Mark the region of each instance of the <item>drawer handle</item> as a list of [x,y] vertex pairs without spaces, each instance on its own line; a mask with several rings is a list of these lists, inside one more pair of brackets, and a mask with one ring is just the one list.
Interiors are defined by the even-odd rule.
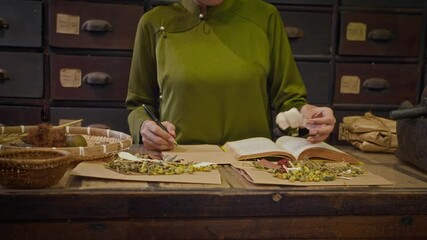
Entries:
[[8,29],[9,28],[9,24],[2,18],[0,18],[0,29]]
[[393,37],[393,35],[391,31],[387,29],[374,29],[368,33],[368,38],[372,40],[379,41],[388,41],[392,39]]
[[9,76],[6,70],[2,69],[0,69],[0,81],[9,80],[10,80]]
[[364,81],[362,87],[371,90],[383,90],[389,88],[389,83],[386,79],[380,78],[369,78]]
[[107,32],[112,31],[113,27],[112,26],[108,21],[97,19],[92,19],[84,22],[82,26],[82,29],[89,32]]
[[86,74],[83,79],[83,82],[93,85],[106,85],[112,82],[112,80],[111,76],[105,73],[101,72],[92,72],[87,74]]
[[302,30],[296,27],[286,27],[285,30],[289,39],[298,39],[302,38],[304,34]]

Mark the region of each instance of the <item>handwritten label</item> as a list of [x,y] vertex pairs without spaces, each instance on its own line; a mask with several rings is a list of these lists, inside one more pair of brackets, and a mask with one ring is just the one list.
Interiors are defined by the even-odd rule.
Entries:
[[361,81],[359,77],[357,76],[342,76],[341,78],[340,93],[347,94],[359,94],[360,92],[360,85]]
[[349,41],[366,41],[366,31],[367,27],[366,24],[358,22],[352,22],[348,23],[346,31],[346,39]]
[[81,70],[79,69],[73,69],[65,68],[60,70],[60,82],[62,87],[67,88],[77,88],[81,86],[82,79],[81,76]]
[[77,35],[79,34],[80,26],[80,17],[71,15],[58,13],[56,19],[56,33],[67,34],[73,34]]

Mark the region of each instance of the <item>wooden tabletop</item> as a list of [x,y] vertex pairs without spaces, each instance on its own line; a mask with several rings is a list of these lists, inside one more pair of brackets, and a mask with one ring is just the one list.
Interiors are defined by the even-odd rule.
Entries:
[[[70,176],[68,172],[58,184],[50,188],[34,190],[21,190],[0,188],[0,225],[1,239],[60,239],[79,239],[192,239],[261,239],[294,238],[418,238],[427,237],[427,174],[408,164],[400,161],[392,154],[364,153],[350,146],[338,147],[354,155],[364,162],[364,166],[368,171],[381,176],[395,184],[391,186],[370,186],[360,187],[338,186],[296,187],[253,184],[234,172],[230,166],[224,165],[219,168],[222,180],[221,185],[135,182],[94,179],[75,176]],[[139,150],[140,146],[133,146],[133,150]]]

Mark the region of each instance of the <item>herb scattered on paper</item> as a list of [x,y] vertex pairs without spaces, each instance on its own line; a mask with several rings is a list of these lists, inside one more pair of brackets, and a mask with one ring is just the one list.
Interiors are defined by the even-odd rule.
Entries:
[[292,182],[298,181],[303,182],[309,182],[332,181],[338,178],[350,179],[352,177],[357,177],[364,173],[364,169],[360,166],[356,166],[346,163],[330,163],[322,161],[312,160],[301,160],[293,161],[286,159],[280,160],[276,163],[263,159],[257,161],[253,162],[253,166],[258,169],[264,170],[272,173],[274,177]]
[[118,155],[116,155],[106,164],[106,168],[124,174],[131,174],[154,175],[173,175],[182,174],[186,173],[191,174],[195,172],[209,172],[213,170],[217,169],[217,165],[210,163],[185,163],[181,161],[169,161],[161,159],[157,159],[153,158],[146,154],[142,154],[136,153],[133,160],[122,158]]

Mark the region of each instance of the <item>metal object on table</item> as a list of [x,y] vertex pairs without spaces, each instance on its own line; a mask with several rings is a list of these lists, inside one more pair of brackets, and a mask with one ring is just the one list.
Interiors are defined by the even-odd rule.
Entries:
[[400,109],[394,110],[390,112],[390,119],[395,120],[409,118],[415,118],[420,117],[427,116],[427,86],[423,91],[421,98],[420,104],[419,104],[415,106],[405,107]]
[[419,105],[397,110],[390,112],[390,118],[397,119],[397,126],[398,148],[395,154],[400,160],[408,162],[427,172],[427,138],[424,136],[427,131],[427,118],[423,117],[427,115],[427,86],[423,91],[420,104]]

